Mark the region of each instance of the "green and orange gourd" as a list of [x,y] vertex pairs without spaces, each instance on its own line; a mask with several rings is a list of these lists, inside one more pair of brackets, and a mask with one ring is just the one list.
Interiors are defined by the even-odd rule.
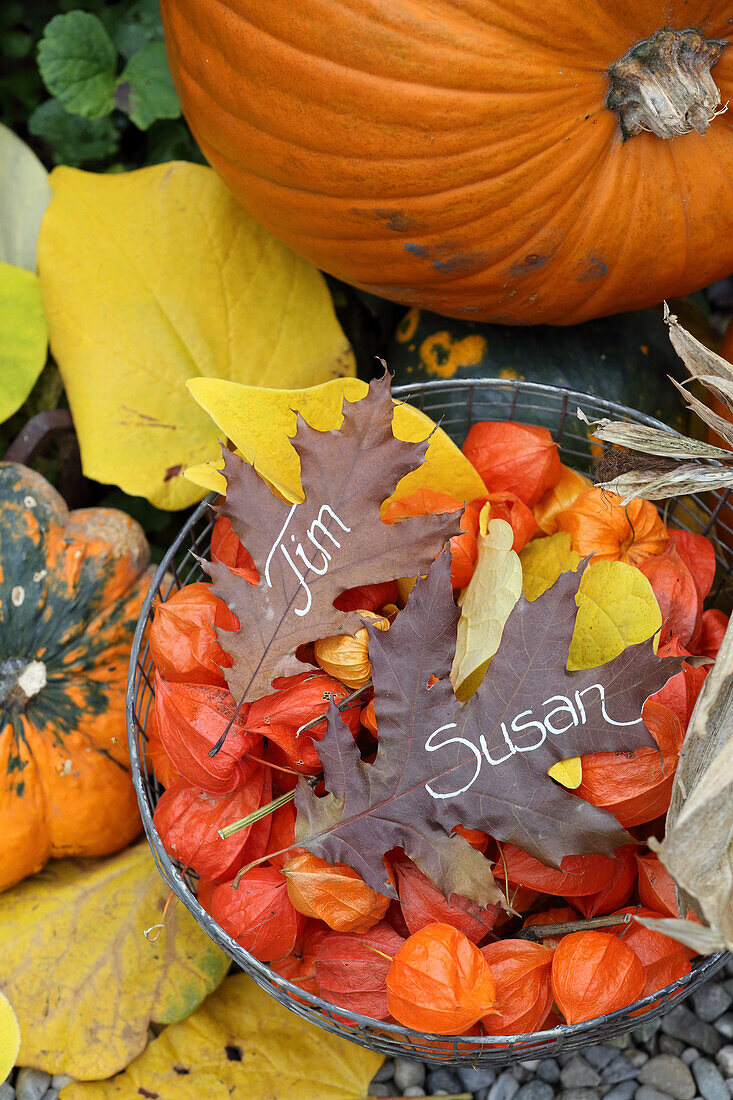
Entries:
[[130,648],[140,609],[150,581],[149,548],[141,527],[125,513],[101,507],[69,511],[59,493],[39,474],[17,463],[0,462],[0,803],[0,891],[41,869],[49,858],[104,855],[121,849],[139,834],[140,823],[126,749],[125,690]]

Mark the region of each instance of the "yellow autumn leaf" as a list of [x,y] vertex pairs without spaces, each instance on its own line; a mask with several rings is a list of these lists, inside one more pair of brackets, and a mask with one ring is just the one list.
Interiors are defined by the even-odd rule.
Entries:
[[[367,383],[354,378],[338,379],[309,389],[277,390],[242,385],[220,379],[194,378],[187,385],[196,401],[245,459],[255,465],[259,473],[291,501],[302,501],[299,460],[291,442],[296,430],[298,411],[312,428],[323,431],[338,429],[343,421],[343,400],[353,402],[364,397],[368,389]],[[425,460],[421,467],[401,479],[395,496],[407,496],[423,487],[448,493],[459,499],[467,501],[486,494],[485,486],[479,475],[449,436],[421,411],[405,403],[396,403],[393,424],[394,436],[405,441],[414,442],[424,440],[433,432]],[[226,481],[218,471],[222,464],[220,457],[216,462],[187,469],[186,477],[207,490],[225,493]]]
[[[640,643],[654,636],[661,626],[662,618],[658,603],[648,580],[637,568],[626,563],[602,561],[586,566],[576,597],[578,610],[566,668],[572,671],[594,667],[605,663],[620,655],[627,646]],[[582,781],[582,761],[576,757],[561,762],[549,770],[548,774],[569,789],[576,789]]]
[[353,355],[337,321],[324,277],[245,213],[209,167],[173,161],[127,173],[94,174],[61,166],[50,175],[53,197],[43,219],[38,246],[39,271],[49,325],[51,348],[61,371],[80,444],[84,473],[99,481],[113,483],[166,509],[183,508],[203,496],[200,488],[181,476],[184,468],[218,457],[217,427],[189,396],[184,383],[195,375],[274,387],[300,388],[354,373]]
[[0,1082],[4,1081],[16,1063],[20,1047],[21,1036],[18,1021],[12,1006],[6,997],[0,991]]
[[621,654],[627,646],[640,643],[654,636],[661,627],[662,616],[650,582],[637,567],[618,561],[601,561],[589,565],[584,571],[576,597],[578,611],[567,664],[568,670],[588,669],[608,662]]
[[169,893],[145,842],[107,860],[59,861],[0,896],[0,987],[14,1006],[22,1033],[19,1061],[54,1074],[67,1074],[82,1080],[105,1078],[121,1070],[147,1046],[149,1022],[174,1023],[190,1015],[225,976],[231,962],[180,904],[173,906],[162,929],[158,928],[147,939],[144,932],[160,923]]
[[514,535],[511,526],[502,519],[489,520],[487,533],[479,540],[477,560],[471,580],[460,596],[461,616],[458,622],[456,648],[451,674],[456,696],[462,702],[472,697],[478,688],[492,658],[499,647],[506,620],[522,592],[522,569],[519,557],[512,549]]
[[569,789],[577,789],[580,785],[582,781],[582,762],[580,757],[576,757],[561,761],[551,767],[546,774]]
[[561,532],[545,538],[531,540],[520,553],[523,575],[523,593],[531,603],[553,585],[562,573],[568,571],[575,571],[580,561],[580,557],[571,547],[571,538],[567,532]]
[[0,262],[18,266],[35,273],[36,269],[36,248],[41,218],[51,196],[47,171],[30,147],[9,128],[0,123]]
[[25,401],[44,366],[47,356],[47,329],[38,276],[22,267],[0,262],[0,423],[11,416]]
[[113,1080],[70,1085],[61,1091],[61,1100],[140,1100],[140,1096],[154,1096],[164,1100],[366,1100],[368,1085],[385,1058],[327,1032],[289,1012],[242,973],[227,979],[187,1021],[167,1028],[124,1073]]
[[[649,581],[638,569],[625,563],[602,561],[588,565],[583,573],[576,598],[578,611],[567,663],[570,671],[594,667],[614,659],[629,645],[641,642],[653,636],[661,627],[661,613]],[[520,554],[523,572],[523,590],[527,599],[534,600],[553,584],[563,572],[576,569],[581,559],[572,549],[569,533],[562,532],[530,542]],[[558,763],[547,772],[551,777],[571,790],[577,788],[582,780],[581,758],[575,757]]]

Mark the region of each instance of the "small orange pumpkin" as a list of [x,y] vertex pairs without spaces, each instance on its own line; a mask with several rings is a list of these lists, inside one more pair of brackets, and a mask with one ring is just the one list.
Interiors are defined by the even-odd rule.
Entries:
[[130,647],[140,610],[151,577],[149,548],[141,527],[125,513],[102,507],[69,512],[62,498],[41,475],[16,463],[0,463],[0,727],[0,836],[0,890],[41,869],[49,858],[105,855],[126,846],[141,830],[135,793],[130,779],[125,730],[125,689]]

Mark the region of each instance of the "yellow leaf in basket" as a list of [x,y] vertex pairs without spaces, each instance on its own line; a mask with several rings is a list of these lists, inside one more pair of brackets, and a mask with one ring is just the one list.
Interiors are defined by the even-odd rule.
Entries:
[[366,1100],[368,1085],[385,1058],[339,1038],[289,1012],[242,973],[227,979],[187,1021],[168,1027],[124,1073],[110,1081],[71,1084],[61,1092],[61,1100],[140,1100],[140,1096],[154,1096],[166,1100]]
[[580,785],[582,781],[582,763],[580,757],[574,757],[557,763],[550,768],[547,774],[552,778],[564,786],[569,789],[577,789]]
[[[638,569],[625,563],[602,561],[586,566],[576,597],[578,611],[566,666],[570,671],[595,667],[618,657],[628,645],[636,644],[654,636],[661,626],[661,613],[649,581]],[[533,541],[521,552],[524,595],[530,600],[534,600],[553,584],[562,572],[576,569],[581,558],[571,549],[569,536],[565,531]],[[557,763],[547,772],[551,777],[569,789],[576,789],[582,781],[582,767],[580,758],[576,757]]]
[[522,592],[522,570],[519,558],[512,548],[514,535],[511,526],[501,519],[489,520],[487,533],[480,539],[476,564],[472,578],[460,597],[461,616],[458,622],[456,648],[451,674],[456,696],[462,703],[474,695],[480,684],[492,658],[499,647],[505,623]]
[[[290,442],[296,431],[298,411],[310,426],[322,431],[339,429],[343,418],[342,407],[344,399],[353,402],[365,396],[368,388],[366,382],[351,378],[336,379],[305,389],[283,390],[244,385],[222,379],[199,377],[188,381],[188,388],[197,402],[211,417],[221,432],[258,471],[290,501],[303,501],[299,459]],[[411,442],[423,440],[433,433],[424,464],[401,480],[395,496],[407,496],[423,487],[448,493],[459,499],[467,501],[486,494],[484,482],[453,441],[426,415],[408,404],[396,403],[393,427],[396,438]],[[220,461],[187,468],[185,476],[204,488],[223,493],[226,487],[224,477],[218,472]]]
[[561,574],[566,571],[575,571],[580,561],[580,557],[571,547],[571,538],[567,532],[561,532],[550,536],[530,541],[520,554],[523,573],[523,591],[526,598],[531,602],[538,598],[541,594],[554,584]]
[[662,616],[650,582],[636,567],[619,561],[601,561],[586,567],[576,597],[578,611],[567,664],[569,670],[587,669],[609,662],[621,654],[627,646],[640,643],[654,636],[662,625]]
[[172,906],[165,922],[146,938],[145,931],[161,923],[169,889],[156,867],[145,842],[106,860],[53,861],[39,874],[0,895],[0,986],[13,1004],[22,1034],[19,1062],[56,1074],[67,1074],[80,1079],[100,1079],[120,1071],[147,1046],[149,1023],[174,1023],[190,1015],[225,976],[231,961],[209,938],[182,905]]

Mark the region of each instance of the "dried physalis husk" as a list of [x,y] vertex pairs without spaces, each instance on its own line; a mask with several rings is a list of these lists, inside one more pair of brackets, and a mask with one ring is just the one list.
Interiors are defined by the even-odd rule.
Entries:
[[[314,645],[315,658],[322,669],[348,687],[359,688],[365,685],[371,678],[367,628],[358,629],[356,635],[334,635],[316,641]],[[357,612],[362,618],[371,620],[378,629],[385,630],[390,626],[385,617],[363,610]]]

